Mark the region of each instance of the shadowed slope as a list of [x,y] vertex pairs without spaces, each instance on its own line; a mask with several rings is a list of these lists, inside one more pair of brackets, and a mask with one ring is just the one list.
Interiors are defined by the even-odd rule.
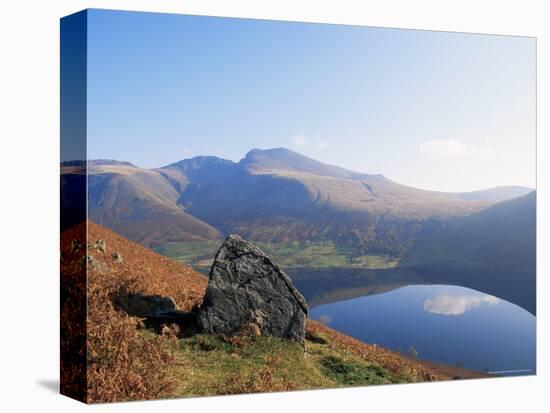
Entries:
[[525,196],[499,203],[477,213],[443,222],[434,221],[419,237],[417,244],[407,258],[406,263],[414,266],[449,264],[457,265],[461,264],[486,266],[493,269],[514,270],[534,272],[536,265],[536,195],[534,191]]

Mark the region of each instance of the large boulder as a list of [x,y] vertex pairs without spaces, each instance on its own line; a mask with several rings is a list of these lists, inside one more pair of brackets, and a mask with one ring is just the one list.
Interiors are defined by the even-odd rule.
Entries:
[[251,327],[259,334],[280,337],[304,343],[305,329],[308,307],[304,298],[293,285],[291,279],[267,255],[254,245],[237,235],[229,235],[217,253],[209,275],[209,281],[204,300],[199,310],[198,319],[199,327],[202,332],[212,334],[232,334]]

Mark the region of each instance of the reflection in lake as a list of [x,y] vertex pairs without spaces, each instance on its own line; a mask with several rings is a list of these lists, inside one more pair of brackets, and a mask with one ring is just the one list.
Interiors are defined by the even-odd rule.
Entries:
[[420,271],[406,268],[399,268],[384,270],[338,269],[313,269],[291,270],[287,271],[297,287],[302,293],[311,307],[350,298],[383,293],[408,285],[425,284],[440,284],[461,286],[473,289],[505,300],[518,305],[536,316],[536,274],[529,272],[511,272],[450,267],[448,268],[431,268]]
[[403,269],[381,271],[350,270],[289,272],[291,276],[310,304],[310,318],[326,322],[330,327],[369,343],[375,343],[394,350],[406,352],[412,347],[422,359],[479,370],[497,372],[501,375],[534,374],[536,367],[536,327],[534,285],[527,282],[530,278],[524,274],[505,274],[504,279],[517,281],[515,286],[512,282],[497,285],[496,274],[467,274],[463,279],[465,286],[460,286],[452,274],[433,276],[436,273],[420,275],[414,271]]
[[483,304],[496,305],[501,301],[497,298],[490,295],[483,295],[479,296],[471,295],[467,295],[453,296],[444,294],[431,298],[426,299],[424,302],[424,310],[433,314],[448,315],[461,315],[470,310],[478,307]]

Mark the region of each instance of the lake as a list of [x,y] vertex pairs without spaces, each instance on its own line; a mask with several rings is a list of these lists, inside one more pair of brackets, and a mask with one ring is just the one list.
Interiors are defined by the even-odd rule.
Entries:
[[418,358],[487,372],[497,375],[527,375],[536,373],[536,316],[529,311],[503,298],[463,286],[423,283],[422,278],[412,273],[380,273],[344,275],[340,272],[328,283],[327,273],[321,275],[314,289],[310,275],[303,278],[295,274],[297,287],[305,288],[305,296],[310,304],[310,318],[323,321],[332,328],[366,342],[373,343],[410,355],[417,354]]

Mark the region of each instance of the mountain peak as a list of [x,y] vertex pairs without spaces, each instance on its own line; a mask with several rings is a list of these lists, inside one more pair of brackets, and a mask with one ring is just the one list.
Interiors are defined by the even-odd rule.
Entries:
[[279,147],[277,148],[261,149],[257,148],[251,149],[240,162],[241,164],[245,164],[256,161],[265,161],[269,160],[274,161],[276,160],[282,162],[295,162],[299,160],[309,159],[314,160],[304,155],[286,148]]
[[238,163],[246,167],[250,170],[261,172],[287,171],[300,172],[311,172],[317,174],[326,175],[326,173],[318,173],[325,168],[324,164],[311,158],[285,148],[273,148],[271,149],[253,149],[247,153],[245,157]]
[[233,165],[234,163],[233,161],[218,157],[214,156],[196,156],[191,158],[185,159],[168,165],[162,168],[174,168],[178,169],[183,172],[185,172],[200,169],[206,166],[222,166]]
[[287,148],[283,147],[278,147],[274,148],[264,149],[258,148],[254,148],[249,151],[244,157],[252,156],[258,154],[265,154],[271,156],[287,156],[292,155],[305,156],[298,153]]
[[307,156],[283,147],[268,149],[251,149],[239,163],[239,164],[256,173],[269,173],[281,171],[303,172],[321,176],[325,176],[343,179],[361,179],[367,177],[375,177],[378,179],[386,179],[381,175],[368,175],[354,172],[341,167],[323,163]]

